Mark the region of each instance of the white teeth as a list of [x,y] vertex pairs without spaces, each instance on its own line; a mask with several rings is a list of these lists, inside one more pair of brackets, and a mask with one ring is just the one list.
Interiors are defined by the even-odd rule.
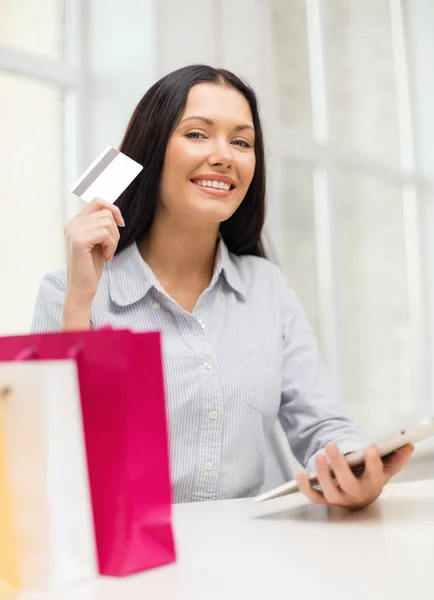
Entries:
[[224,182],[220,181],[213,180],[215,181],[207,180],[195,180],[195,184],[205,187],[211,187],[217,189],[221,189],[226,191],[230,191],[231,185]]

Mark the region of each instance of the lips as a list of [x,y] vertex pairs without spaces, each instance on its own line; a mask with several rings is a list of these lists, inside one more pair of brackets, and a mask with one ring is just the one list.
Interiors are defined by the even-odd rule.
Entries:
[[214,180],[215,181],[209,180],[195,180],[191,182],[200,187],[201,187],[209,189],[215,189],[220,190],[229,191],[233,189],[229,183],[221,182]]
[[201,186],[210,188],[230,190],[235,188],[236,184],[235,180],[228,176],[218,174],[208,173],[206,174],[202,174],[195,177],[190,180],[191,182]]
[[[215,187],[212,185],[209,186],[195,181],[197,180],[191,180],[190,183],[197,189],[201,190],[205,194],[225,198],[229,197],[233,192],[235,188],[231,188],[230,184],[223,182],[216,182],[215,185],[224,186],[222,187]],[[198,180],[200,182],[203,180]]]

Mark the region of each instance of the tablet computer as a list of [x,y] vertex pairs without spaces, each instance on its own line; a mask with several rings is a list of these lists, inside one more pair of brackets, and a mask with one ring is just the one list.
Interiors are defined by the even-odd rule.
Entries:
[[[376,445],[379,451],[380,457],[384,459],[400,448],[410,443],[414,444],[434,435],[434,418],[430,418],[422,421],[408,428],[396,432],[371,445]],[[261,502],[294,493],[299,491],[297,482],[293,480],[274,489],[260,495],[255,498],[255,502]],[[364,450],[348,454],[344,458],[356,475],[362,475],[364,468]],[[314,473],[309,476],[310,485],[314,486],[319,484],[317,475]]]

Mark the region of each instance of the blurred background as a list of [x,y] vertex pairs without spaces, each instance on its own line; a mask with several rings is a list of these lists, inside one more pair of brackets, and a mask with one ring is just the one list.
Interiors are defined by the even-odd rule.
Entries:
[[432,369],[434,330],[434,108],[434,2],[430,0],[121,0],[0,0],[0,335],[28,332],[40,279],[47,272],[65,264],[63,226],[82,206],[68,191],[76,178],[107,145],[118,146],[133,108],[154,80],[174,69],[197,61],[227,68],[246,79],[259,95],[266,139],[269,184],[267,232],[279,262],[302,301],[318,337],[322,353],[347,408],[372,436],[434,412]]

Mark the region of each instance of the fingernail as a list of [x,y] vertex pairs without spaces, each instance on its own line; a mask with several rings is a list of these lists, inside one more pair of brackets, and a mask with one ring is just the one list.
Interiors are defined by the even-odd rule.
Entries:
[[365,457],[366,457],[369,459],[374,459],[376,458],[378,453],[377,449],[373,447],[370,447],[366,449],[365,453]]
[[303,482],[303,476],[301,472],[297,472],[294,477],[298,485]]
[[339,453],[337,445],[333,442],[331,442],[327,444],[326,448],[327,454],[332,455],[330,456],[335,456]]
[[329,462],[326,454],[320,453],[316,456],[316,462],[317,466],[321,467],[325,467]]

